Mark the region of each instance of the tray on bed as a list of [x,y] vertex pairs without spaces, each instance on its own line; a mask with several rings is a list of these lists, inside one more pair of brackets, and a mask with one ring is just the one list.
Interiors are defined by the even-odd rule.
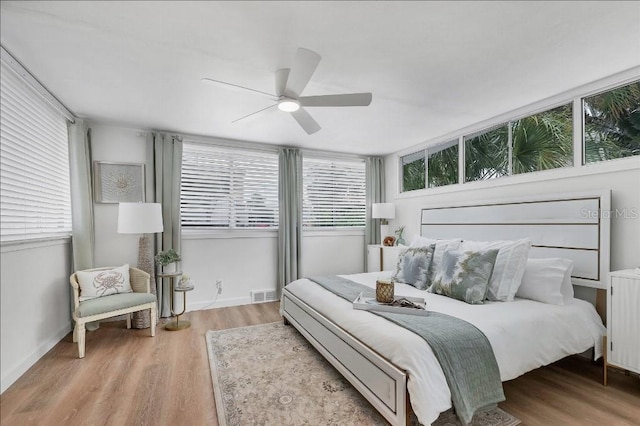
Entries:
[[394,296],[395,301],[404,299],[414,303],[420,306],[420,308],[398,306],[386,303],[377,302],[375,298],[369,297],[365,297],[361,294],[353,301],[353,309],[390,312],[414,315],[419,315],[423,316],[428,315],[428,311],[426,308],[426,302],[424,298],[403,296]]

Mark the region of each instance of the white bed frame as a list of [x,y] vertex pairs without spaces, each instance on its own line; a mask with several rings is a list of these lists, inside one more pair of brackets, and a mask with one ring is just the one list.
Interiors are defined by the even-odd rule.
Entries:
[[[421,235],[433,238],[458,238],[470,240],[510,240],[528,237],[533,241],[530,257],[565,257],[575,261],[572,282],[576,285],[605,290],[610,258],[610,229],[609,214],[611,206],[610,190],[592,192],[488,201],[479,203],[429,207],[421,211]],[[288,291],[284,288],[281,307],[285,321],[290,323],[393,425],[408,425],[410,421],[411,407],[406,386],[408,375]]]

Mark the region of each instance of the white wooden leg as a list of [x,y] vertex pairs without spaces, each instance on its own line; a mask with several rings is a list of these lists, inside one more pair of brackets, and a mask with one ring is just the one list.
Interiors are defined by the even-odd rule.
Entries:
[[78,333],[78,323],[76,320],[75,323],[73,331],[73,343],[77,343],[78,339],[77,335]]
[[79,323],[78,326],[78,346],[79,358],[84,358],[85,354],[85,324],[83,323]]
[[131,320],[132,314],[130,313],[128,314],[126,314],[126,327],[127,329],[131,329]]
[[157,315],[155,302],[151,307],[150,312],[150,329],[151,337],[155,337],[156,325],[156,315]]

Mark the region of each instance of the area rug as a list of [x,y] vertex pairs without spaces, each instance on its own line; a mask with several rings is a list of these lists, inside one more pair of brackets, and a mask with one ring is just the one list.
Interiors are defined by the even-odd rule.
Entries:
[[[355,390],[348,381],[319,354],[295,328],[278,323],[207,332],[206,338],[219,426],[256,425],[388,425],[387,421]],[[497,408],[476,415],[471,426],[513,426],[519,424],[520,420]],[[449,411],[442,414],[434,424],[438,426],[457,426],[461,424],[453,412]],[[414,417],[412,424],[419,424]]]

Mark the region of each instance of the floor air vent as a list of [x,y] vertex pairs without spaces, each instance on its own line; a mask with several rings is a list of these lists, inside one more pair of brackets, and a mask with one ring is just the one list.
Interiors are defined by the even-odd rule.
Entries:
[[276,290],[257,290],[253,291],[250,291],[251,303],[259,303],[275,301],[277,300],[276,295]]

